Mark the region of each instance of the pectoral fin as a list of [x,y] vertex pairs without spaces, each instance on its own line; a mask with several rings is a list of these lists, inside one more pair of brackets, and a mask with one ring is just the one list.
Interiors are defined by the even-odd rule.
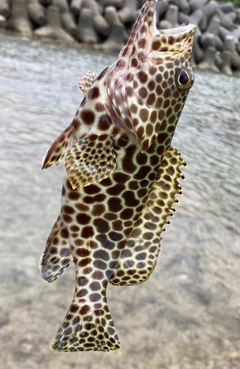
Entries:
[[66,170],[68,177],[73,189],[86,186],[101,181],[109,176],[116,168],[116,154],[113,145],[112,138],[106,135],[97,136],[95,135],[87,135],[74,145],[69,152],[66,158]]
[[[74,124],[71,124],[52,144],[46,153],[42,160],[42,165],[43,163],[42,169],[46,169],[54,165],[58,165],[59,163],[65,155],[68,149],[72,146],[75,129],[76,129]],[[97,76],[95,73],[89,70],[79,82],[79,89],[86,95],[95,80]]]
[[148,279],[156,266],[161,249],[161,233],[165,230],[163,225],[171,223],[167,219],[175,209],[171,206],[178,201],[175,196],[181,193],[181,187],[177,180],[180,178],[185,179],[179,168],[179,167],[186,164],[182,158],[180,153],[174,148],[170,147],[166,152],[159,169],[158,175],[151,192],[148,197],[144,210],[140,218],[138,219],[132,232],[126,243],[126,245],[122,252],[118,268],[115,271],[109,282],[115,285],[133,285],[141,283]]
[[69,148],[73,144],[73,140],[75,131],[75,127],[72,123],[52,144],[48,150],[43,158],[42,163],[43,164],[42,169],[46,169],[54,165],[58,165],[66,153]]
[[89,70],[79,82],[79,89],[84,93],[82,94],[86,95],[88,91],[91,87],[93,83],[97,77],[97,75],[93,72]]

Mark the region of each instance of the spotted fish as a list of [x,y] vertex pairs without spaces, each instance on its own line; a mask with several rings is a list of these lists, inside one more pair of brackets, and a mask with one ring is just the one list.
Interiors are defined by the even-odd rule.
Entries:
[[75,265],[76,277],[74,297],[70,307],[52,345],[55,351],[117,351],[120,347],[118,336],[107,304],[106,289],[109,282],[115,285],[135,285],[148,279],[155,267],[160,251],[161,234],[169,216],[174,210],[172,206],[181,190],[178,179],[183,178],[179,167],[185,164],[179,152],[171,146],[173,135],[189,91],[193,84],[192,45],[196,26],[190,25],[160,31],[156,30],[155,7],[155,0],[147,0],[142,8],[126,45],[121,51],[115,63],[108,67],[98,76],[90,72],[81,80],[79,85],[85,96],[71,124],[53,143],[47,152],[43,161],[43,169],[55,165],[65,156],[66,176],[63,183],[61,211],[49,235],[44,253],[40,261],[41,276],[49,282],[55,281],[73,260]]

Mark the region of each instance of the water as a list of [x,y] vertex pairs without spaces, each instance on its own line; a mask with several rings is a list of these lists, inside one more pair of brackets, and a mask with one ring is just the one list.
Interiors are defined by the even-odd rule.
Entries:
[[121,353],[81,353],[61,354],[50,351],[49,346],[71,302],[74,285],[74,271],[72,265],[62,277],[52,284],[48,284],[39,277],[38,262],[51,227],[59,211],[63,165],[41,172],[41,159],[50,144],[70,122],[82,97],[77,87],[78,80],[90,69],[98,73],[114,60],[115,56],[80,48],[75,49],[2,35],[0,39],[0,105],[1,109],[0,142],[1,171],[0,180],[1,195],[0,258],[0,337],[1,343],[0,360],[5,369],[87,368],[142,369],[150,366],[155,369],[191,369],[240,368],[240,248],[239,244],[240,192],[239,162],[240,154],[239,79],[205,72],[196,72],[196,80],[179,123],[173,143],[182,153],[189,166],[184,171],[187,180],[182,184],[184,195],[176,206],[177,212],[163,237],[163,251],[155,272],[148,282],[132,288],[108,286],[109,303],[122,346]]

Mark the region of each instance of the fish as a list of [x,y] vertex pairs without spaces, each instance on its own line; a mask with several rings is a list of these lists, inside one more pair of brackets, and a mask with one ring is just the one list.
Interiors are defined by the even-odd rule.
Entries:
[[161,249],[161,235],[169,221],[168,217],[174,213],[173,204],[178,201],[176,195],[181,194],[181,187],[178,180],[184,178],[180,168],[186,164],[178,150],[171,146],[177,124],[190,90],[194,82],[194,74],[192,56],[192,47],[196,26],[190,24],[167,30],[156,30],[156,0],[146,0],[141,9],[128,40],[114,63],[106,68],[97,76],[91,70],[80,80],[79,85],[84,97],[71,123],[49,148],[43,160],[43,169],[56,165],[64,158],[66,174],[63,183],[60,213],[50,233],[39,265],[41,277],[49,282],[54,282],[73,261],[75,265],[75,289],[72,302],[52,344],[52,349],[61,352],[88,351],[119,351],[120,341],[108,306],[106,292],[108,283],[118,286],[130,286],[144,282],[151,276],[157,263]]

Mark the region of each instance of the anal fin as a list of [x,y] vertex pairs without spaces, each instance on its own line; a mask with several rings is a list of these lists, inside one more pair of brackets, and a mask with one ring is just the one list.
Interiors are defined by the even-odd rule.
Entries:
[[73,189],[90,185],[91,184],[99,182],[108,177],[116,168],[116,154],[113,145],[112,137],[107,135],[102,135],[98,136],[94,135],[87,135],[74,145],[69,152],[66,158],[66,170],[68,177]]
[[62,220],[61,213],[55,223],[51,231],[46,243],[46,247],[44,252],[40,260],[39,266],[41,275],[43,279],[47,280],[48,282],[52,282],[58,278],[69,265],[72,260],[71,252],[69,246],[68,239],[64,236],[68,234],[67,233]]
[[164,225],[170,223],[167,218],[172,215],[175,210],[172,206],[177,200],[175,196],[182,193],[180,184],[178,182],[178,178],[185,179],[179,168],[179,167],[186,164],[182,158],[180,152],[171,146],[165,154],[158,172],[157,178],[149,195],[143,213],[136,223],[134,229],[127,241],[125,247],[122,251],[118,267],[109,281],[112,285],[133,285],[141,283],[148,279],[152,273],[157,263],[161,249],[161,233],[165,230]]

